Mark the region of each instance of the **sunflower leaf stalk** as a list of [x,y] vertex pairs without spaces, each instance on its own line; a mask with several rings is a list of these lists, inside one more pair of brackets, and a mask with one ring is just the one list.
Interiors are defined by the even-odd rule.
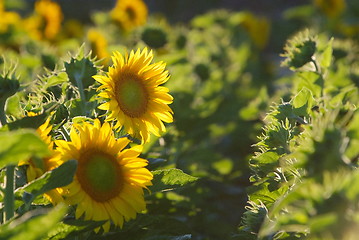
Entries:
[[84,91],[83,82],[82,84],[83,71],[82,74],[75,74],[75,78],[80,96],[81,102],[80,101],[81,112],[84,114],[82,115],[86,115],[86,97]]
[[6,168],[6,180],[4,192],[4,222],[5,222],[11,219],[14,215],[14,196],[15,176],[14,174],[15,170],[15,166],[13,165],[8,165]]
[[1,98],[0,101],[0,127],[1,127],[7,123],[5,111],[5,107],[6,99]]

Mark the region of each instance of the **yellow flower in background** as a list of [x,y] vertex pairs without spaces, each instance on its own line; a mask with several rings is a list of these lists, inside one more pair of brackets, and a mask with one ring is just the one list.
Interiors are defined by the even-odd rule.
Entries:
[[52,2],[51,0],[40,0],[35,3],[35,12],[41,16],[45,21],[45,24],[44,35],[47,39],[51,39],[55,38],[58,33],[59,32],[61,27],[61,23],[63,19],[61,8],[56,2]]
[[104,64],[106,64],[108,62],[108,58],[110,55],[108,51],[107,50],[108,44],[106,39],[104,35],[100,32],[94,29],[90,29],[88,32],[87,37],[89,41],[94,55],[97,56],[98,59],[103,59]]
[[117,2],[115,6],[110,13],[112,19],[117,23],[126,31],[132,30],[132,29],[145,24],[147,20],[148,12],[148,10],[146,4],[141,0],[117,0]]
[[109,68],[107,76],[95,75],[94,79],[102,84],[97,90],[104,90],[98,95],[109,100],[98,107],[99,109],[108,110],[109,114],[106,120],[108,121],[117,120],[115,128],[124,128],[127,133],[145,142],[149,141],[150,132],[158,136],[166,130],[163,122],[169,123],[173,121],[172,111],[168,105],[172,103],[173,98],[169,93],[168,88],[159,85],[166,83],[169,78],[168,72],[165,68],[166,64],[162,62],[152,63],[153,56],[152,51],[148,52],[147,47],[143,50],[131,51],[129,55],[123,56],[119,52],[115,52],[112,58],[113,66]]
[[[56,158],[55,160],[56,154],[53,149],[54,144],[51,138],[50,133],[53,127],[49,123],[51,118],[48,118],[45,123],[40,126],[36,131],[44,142],[46,143],[51,153],[50,157],[35,160],[33,159],[27,159],[29,160],[19,162],[19,166],[27,165],[26,173],[27,177],[27,181],[30,182],[42,176],[46,172],[51,170],[57,167],[59,163]],[[57,189],[53,189],[43,195],[51,202],[51,203],[55,205],[63,200],[62,196]],[[36,116],[37,114],[30,112],[26,115],[30,116]]]
[[250,37],[254,43],[258,48],[263,49],[266,45],[268,42],[269,37],[270,33],[270,24],[268,19],[264,17],[259,17],[249,12],[244,12],[240,14],[241,19],[240,22],[244,28],[248,33]]
[[60,31],[61,27],[61,23],[63,19],[61,8],[57,3],[50,0],[40,0],[35,3],[35,8],[34,15],[24,20],[25,27],[29,33],[33,38],[38,40],[43,39],[53,40],[57,35]]
[[64,193],[65,201],[72,205],[77,205],[75,216],[79,218],[84,215],[84,220],[107,221],[102,227],[106,233],[110,227],[110,219],[117,226],[122,227],[124,221],[136,218],[136,214],[144,211],[146,207],[143,189],[150,185],[153,177],[150,171],[145,168],[147,161],[138,157],[142,150],[142,145],[130,148],[124,148],[131,142],[126,138],[115,139],[114,135],[109,123],[105,123],[101,126],[100,120],[96,119],[93,125],[85,122],[81,124],[74,124],[70,132],[71,142],[67,142],[62,140],[56,141],[57,148],[63,161],[74,159],[78,160],[78,165],[74,180],[71,184],[64,188]]
[[345,9],[346,8],[346,4],[345,0],[314,0],[314,4],[326,15],[329,17],[336,17],[340,15]]
[[21,19],[21,17],[15,12],[5,11],[4,4],[3,0],[0,0],[0,33],[2,33],[7,32],[10,26],[15,26],[19,24]]

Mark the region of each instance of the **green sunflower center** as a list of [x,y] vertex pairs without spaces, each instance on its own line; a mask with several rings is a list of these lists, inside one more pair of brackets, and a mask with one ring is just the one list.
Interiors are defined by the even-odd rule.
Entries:
[[116,91],[117,101],[121,109],[127,116],[135,118],[142,116],[146,112],[148,101],[148,94],[142,80],[137,77],[139,76],[125,74],[116,84]]
[[123,184],[123,176],[119,165],[114,157],[107,154],[107,153],[95,151],[87,151],[80,156],[78,168],[77,175],[78,180],[81,186],[87,194],[97,201],[101,202],[106,201],[118,195],[122,188]]

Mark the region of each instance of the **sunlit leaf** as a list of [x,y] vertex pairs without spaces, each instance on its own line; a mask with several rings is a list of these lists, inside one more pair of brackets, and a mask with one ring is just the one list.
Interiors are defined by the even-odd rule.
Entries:
[[334,39],[332,37],[329,42],[325,48],[323,52],[321,61],[320,62],[321,67],[326,68],[328,68],[330,66],[332,59],[332,52],[333,54],[332,44]]
[[27,159],[33,156],[43,157],[49,154],[49,151],[47,146],[36,133],[35,131],[27,130],[16,130],[18,131],[4,132],[0,132],[0,168],[2,168],[8,164],[17,164],[19,161]]
[[183,172],[182,170],[173,168],[174,169],[157,170],[152,172],[154,176],[154,179],[152,180],[153,186],[149,187],[152,193],[173,190],[177,188],[182,187],[197,180],[198,178],[189,175]]
[[25,214],[19,218],[8,223],[0,227],[0,239],[23,240],[23,239],[30,240],[36,240],[41,239],[48,234],[51,230],[55,228],[58,223],[62,218],[66,212],[67,208],[63,205],[59,205],[50,211],[43,209],[34,210]]
[[77,160],[71,160],[64,163],[51,171],[47,172],[39,178],[31,182],[23,187],[18,189],[16,192],[17,195],[22,195],[26,192],[32,195],[32,199],[29,199],[29,202],[39,195],[48,192],[49,190],[68,185],[72,182],[74,174],[75,174],[77,166]]

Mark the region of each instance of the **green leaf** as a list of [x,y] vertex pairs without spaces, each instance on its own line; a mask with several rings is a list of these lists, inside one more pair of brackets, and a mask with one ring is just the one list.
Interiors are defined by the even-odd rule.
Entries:
[[67,72],[58,72],[60,73],[55,73],[47,78],[47,82],[45,84],[45,89],[56,85],[61,84],[68,81],[68,77],[66,73]]
[[299,90],[304,88],[304,87],[311,91],[314,97],[321,97],[323,88],[324,86],[324,81],[321,75],[317,73],[313,72],[301,72],[297,74],[298,78],[294,80],[298,83],[297,88]]
[[59,187],[65,186],[71,183],[77,168],[77,160],[71,160],[64,163],[51,171],[47,172],[39,178],[33,181],[21,188],[17,189],[16,194],[22,196],[26,192],[31,194],[33,196],[27,201],[30,202],[37,196]]
[[312,217],[308,222],[308,226],[309,224],[312,233],[318,232],[322,231],[331,226],[332,226],[337,223],[338,219],[336,214],[334,213],[326,213],[328,214],[324,214],[314,217]]
[[309,112],[313,106],[314,101],[315,101],[310,90],[306,88],[302,88],[298,94],[292,99],[292,104],[294,108],[293,111],[296,115],[301,116],[307,116]]
[[48,147],[41,139],[36,133],[35,131],[27,130],[15,130],[17,131],[5,132],[0,132],[0,168],[2,168],[9,164],[18,164],[19,161],[27,159],[34,156],[39,157],[44,157],[49,155]]
[[333,39],[332,37],[329,42],[323,52],[321,61],[320,62],[321,67],[326,68],[328,68],[330,66],[332,59],[332,55],[333,51],[332,47]]
[[12,130],[24,128],[31,128],[36,129],[44,123],[47,116],[48,115],[45,113],[41,114],[36,116],[26,117],[15,121],[8,124],[9,129]]
[[93,231],[94,229],[99,227],[103,225],[105,221],[87,221],[79,219],[67,219],[65,218],[63,222],[58,223],[55,228],[54,228],[48,233],[47,238],[43,238],[46,239],[56,240],[59,239],[75,239],[83,237],[84,233],[89,231]]
[[12,221],[7,224],[0,227],[0,239],[19,240],[24,240],[22,239],[30,240],[34,240],[41,239],[49,233],[58,223],[62,218],[68,209],[63,205],[59,205],[50,211],[46,211],[43,209],[39,209],[29,212],[17,219]]
[[91,60],[91,55],[89,54],[85,55],[84,50],[84,45],[82,45],[79,50],[79,51],[76,56],[72,57],[70,61],[71,62],[65,62],[65,70],[71,83],[78,87],[79,82],[77,81],[82,81],[82,86],[83,88],[87,88],[95,82],[95,80],[91,77],[97,74],[98,69],[92,58]]
[[176,189],[177,188],[182,187],[187,184],[191,183],[197,180],[198,178],[189,175],[185,173],[181,170],[173,168],[174,169],[157,170],[152,172],[154,176],[154,179],[152,180],[153,186],[149,187],[152,193],[157,192],[162,192]]

